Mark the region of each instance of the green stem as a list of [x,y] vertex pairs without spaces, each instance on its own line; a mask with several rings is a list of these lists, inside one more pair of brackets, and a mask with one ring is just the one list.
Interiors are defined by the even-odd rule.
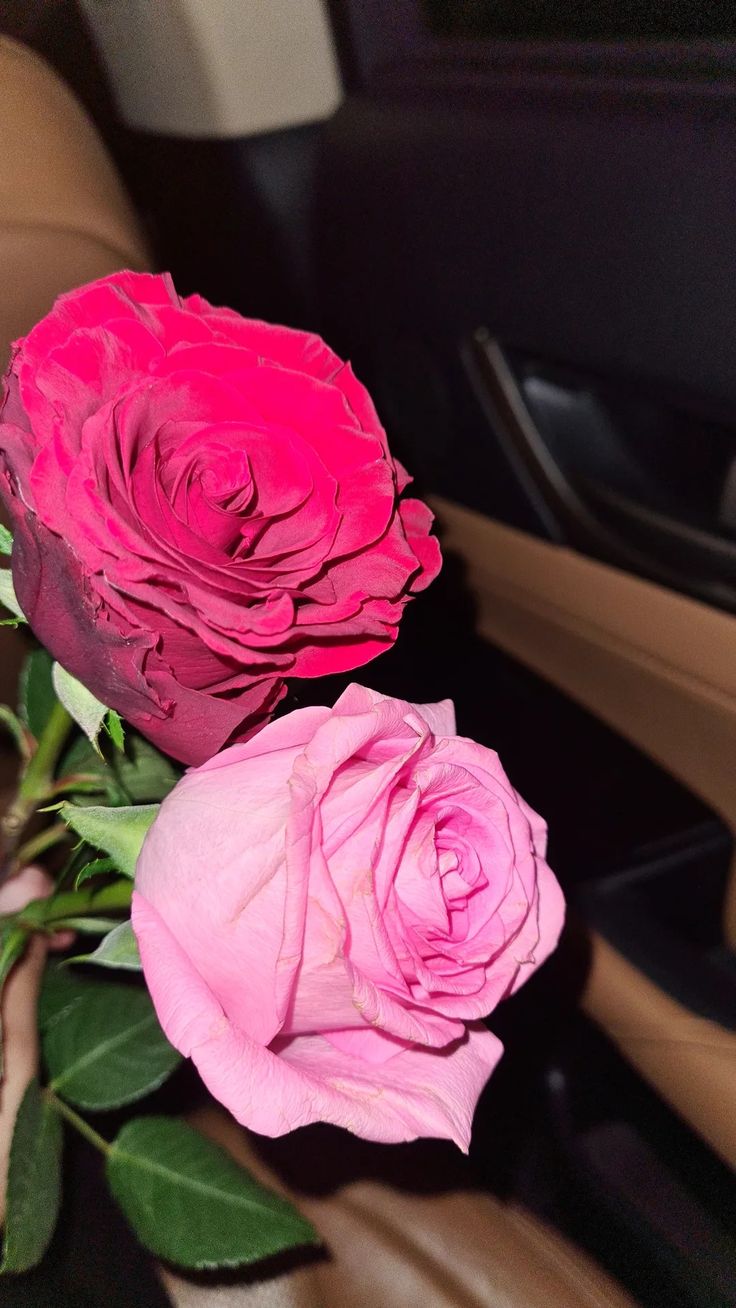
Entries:
[[72,717],[58,700],[53,706],[46,725],[39,739],[37,747],[22,778],[18,793],[20,798],[36,802],[45,797],[52,781],[57,761],[72,726]]
[[122,878],[102,887],[84,885],[77,890],[58,893],[47,899],[36,900],[27,905],[18,916],[18,923],[30,930],[54,931],[56,923],[69,917],[107,915],[110,911],[129,909],[131,901],[133,884],[128,878]]
[[72,718],[58,701],[54,706],[36,747],[21,777],[16,796],[0,822],[0,844],[2,848],[2,863],[0,867],[0,884],[16,868],[16,854],[26,826],[42,800],[46,798],[52,785],[55,768],[72,725]]
[[57,823],[44,829],[17,849],[15,856],[15,860],[19,866],[25,866],[47,850],[69,836],[69,830],[65,823]]
[[50,1088],[46,1088],[42,1093],[54,1111],[78,1131],[88,1142],[105,1155],[111,1152],[112,1146],[65,1102],[58,1097]]

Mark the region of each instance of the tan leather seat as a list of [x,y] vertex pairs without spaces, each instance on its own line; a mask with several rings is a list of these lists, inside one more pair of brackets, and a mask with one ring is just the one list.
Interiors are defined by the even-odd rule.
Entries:
[[[736,749],[736,617],[552,543],[529,535],[438,497],[433,503],[444,532],[444,545],[465,559],[468,583],[477,603],[478,632],[563,690],[641,748],[712,806],[732,831],[736,831],[736,789],[733,778]],[[596,934],[591,932],[591,968],[581,1000],[586,1011],[620,1048],[623,1054],[731,1167],[736,1168],[736,1033],[688,1011]],[[736,863],[723,934],[732,947],[736,942]]]
[[[15,40],[0,36],[0,319],[0,370],[6,367],[12,341],[27,332],[62,292],[123,267],[144,268],[148,258],[143,238],[119,178],[92,123],[71,92],[39,56]],[[23,644],[18,634],[0,628],[0,700],[13,703]],[[10,761],[0,757],[0,778],[7,776]]]
[[[165,1271],[162,1279],[176,1308],[634,1308],[634,1302],[581,1251],[528,1213],[468,1188],[417,1196],[377,1181],[352,1181],[324,1200],[295,1195],[300,1210],[311,1219],[326,1244],[327,1256],[297,1270],[262,1281],[233,1280],[230,1284],[209,1286]],[[222,1143],[238,1159],[275,1188],[286,1189],[266,1170],[243,1132],[231,1119],[215,1109],[202,1112],[195,1124]]]
[[4,367],[11,341],[25,332],[50,308],[57,294],[122,267],[145,268],[147,261],[146,247],[120,181],[94,126],[67,87],[33,51],[8,37],[0,37],[0,102],[2,109],[0,136],[0,266],[3,272],[0,297],[0,352]]

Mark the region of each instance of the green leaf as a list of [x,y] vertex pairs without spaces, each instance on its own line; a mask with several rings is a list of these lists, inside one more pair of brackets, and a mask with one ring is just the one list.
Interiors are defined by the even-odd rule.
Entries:
[[112,763],[113,773],[131,802],[140,803],[160,801],[168,795],[182,775],[182,771],[142,736],[128,733],[125,754],[114,756]]
[[77,889],[86,881],[102,874],[107,874],[116,870],[115,863],[110,857],[96,858],[86,864],[79,872],[76,877],[75,884],[75,889]]
[[47,963],[44,973],[38,1003],[38,1027],[42,1034],[56,1022],[79,998],[79,978],[69,973],[63,964],[57,961]]
[[62,1127],[58,1117],[42,1094],[36,1079],[30,1082],[21,1102],[15,1124],[10,1153],[7,1192],[7,1210],[3,1259],[0,1272],[23,1272],[37,1265],[49,1244],[57,1220],[61,1194]]
[[87,917],[97,920],[104,915],[121,910],[129,910],[132,896],[132,883],[128,877],[120,877],[115,880],[98,887],[84,887],[71,891],[57,891],[49,897],[33,900],[15,915],[16,923],[32,931],[43,930],[53,932],[60,929],[60,923],[72,917]]
[[125,734],[122,722],[118,713],[114,710],[110,709],[105,720],[105,725],[109,735],[115,746],[120,753],[124,752],[125,744]]
[[85,916],[70,916],[58,920],[54,928],[59,931],[69,930],[91,934],[105,935],[115,928],[119,924],[116,919],[109,919]]
[[18,602],[15,592],[11,572],[7,568],[0,570],[0,603],[13,614],[17,621],[25,622],[26,620]]
[[112,808],[101,806],[82,807],[69,803],[62,803],[60,810],[63,820],[89,844],[102,850],[113,858],[119,871],[132,879],[134,875],[136,862],[146,834],[158,813],[160,805],[154,804]]
[[108,761],[97,755],[84,737],[78,737],[62,762],[61,776],[72,774],[93,775],[98,779],[99,794],[105,794],[111,804],[118,805],[159,801],[165,798],[179,779],[180,771],[148,741],[136,733],[127,732],[124,753],[115,752]]
[[113,1194],[143,1244],[158,1257],[188,1268],[234,1267],[259,1261],[287,1249],[319,1243],[313,1228],[287,1201],[266,1189],[225,1152],[181,1121],[160,1117],[144,1117],[127,1122],[111,1146],[106,1162],[107,1178]]
[[0,990],[4,984],[14,964],[24,951],[27,939],[27,931],[17,925],[16,917],[9,917],[0,928]]
[[77,956],[68,961],[75,963],[80,962],[90,963],[114,969],[140,971],[142,967],[137,942],[130,921],[126,921],[115,926],[104,938],[92,953]]
[[88,978],[66,970],[68,985],[45,981],[40,1017],[43,1053],[49,1075],[50,1089],[85,1110],[107,1110],[134,1102],[159,1087],[181,1061],[181,1056],[168,1042],[160,1027],[147,990],[142,986],[122,980]]
[[52,679],[56,696],[73,719],[82,729],[92,745],[96,747],[97,738],[108,709],[88,689],[57,662],[52,667]]
[[19,682],[19,715],[35,738],[40,738],[56,702],[51,673],[52,659],[46,650],[38,648],[32,651],[25,660],[21,670]]
[[12,553],[13,538],[11,533],[4,525],[0,523],[0,555],[4,555],[8,556]]
[[178,782],[182,772],[141,735],[127,733],[125,754],[114,756],[111,766],[116,778],[131,803],[148,803],[164,799]]
[[[76,774],[54,782],[50,789],[49,793],[55,796],[71,795],[76,799],[89,795],[99,799],[101,793],[100,789],[99,780],[89,776]],[[60,802],[39,808],[38,812],[54,812],[59,810]]]

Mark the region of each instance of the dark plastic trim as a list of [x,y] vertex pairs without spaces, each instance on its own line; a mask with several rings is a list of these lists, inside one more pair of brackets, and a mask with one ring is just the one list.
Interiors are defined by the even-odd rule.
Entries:
[[[732,612],[736,612],[736,545],[727,539],[696,529],[629,501],[600,485],[585,484],[587,497],[571,480],[552,455],[532,416],[500,343],[484,328],[479,328],[462,348],[468,375],[488,422],[525,484],[533,489],[535,500],[543,505],[571,544],[598,558]],[[600,518],[599,506],[610,508],[620,530]]]

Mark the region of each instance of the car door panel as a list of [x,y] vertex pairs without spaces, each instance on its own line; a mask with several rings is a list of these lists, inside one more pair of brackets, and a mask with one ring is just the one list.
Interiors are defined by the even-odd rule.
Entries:
[[[433,500],[445,546],[462,557],[477,608],[478,629],[483,636],[549,679],[647,752],[719,812],[732,831],[736,826],[736,791],[733,785],[733,760],[736,755],[736,619],[637,578],[633,578],[554,543],[537,539],[435,496]],[[736,1066],[736,1032],[692,1012],[615,949],[597,932],[591,933],[592,962],[582,999],[585,1010],[598,1021],[630,1060],[732,1166],[736,1166],[732,1089]],[[736,973],[723,978],[724,998],[736,1014]],[[733,886],[724,901],[726,935],[733,933]]]
[[[455,45],[419,39],[419,7],[404,0],[394,21],[395,50],[375,48],[328,129],[320,165],[317,220],[321,325],[369,384],[402,456],[433,497],[446,552],[460,558],[476,610],[476,631],[628,739],[715,811],[725,833],[707,945],[653,918],[652,959],[635,961],[612,926],[624,903],[609,891],[580,895],[564,865],[559,868],[573,903],[590,924],[591,966],[582,1004],[636,1066],[724,1158],[736,1163],[727,1077],[733,1073],[736,979],[726,942],[736,943],[736,877],[728,878],[729,838],[736,830],[736,615],[736,536],[729,506],[736,455],[736,260],[733,231],[736,184],[736,60],[733,46]],[[545,485],[478,372],[478,349],[495,343],[541,440],[550,476]],[[696,839],[677,874],[696,898],[705,880]],[[675,972],[701,957],[703,994],[688,1004]],[[558,762],[574,785],[587,765],[561,739]],[[709,1007],[704,995],[720,988],[724,1003]],[[644,876],[632,854],[631,877]],[[641,803],[632,777],[630,804]]]
[[437,496],[433,500],[446,547],[459,553],[467,564],[468,580],[478,604],[478,626],[483,635],[547,677],[641,747],[709,803],[732,828],[736,828],[736,791],[731,773],[736,752],[736,618],[581,555],[565,546],[536,538]]
[[733,1088],[736,1075],[736,1033],[696,1015],[648,979],[599,933],[591,933],[591,962],[581,1003],[590,1017],[603,1028],[625,1057],[696,1130],[731,1168],[736,1168],[736,1116],[733,1112]]

